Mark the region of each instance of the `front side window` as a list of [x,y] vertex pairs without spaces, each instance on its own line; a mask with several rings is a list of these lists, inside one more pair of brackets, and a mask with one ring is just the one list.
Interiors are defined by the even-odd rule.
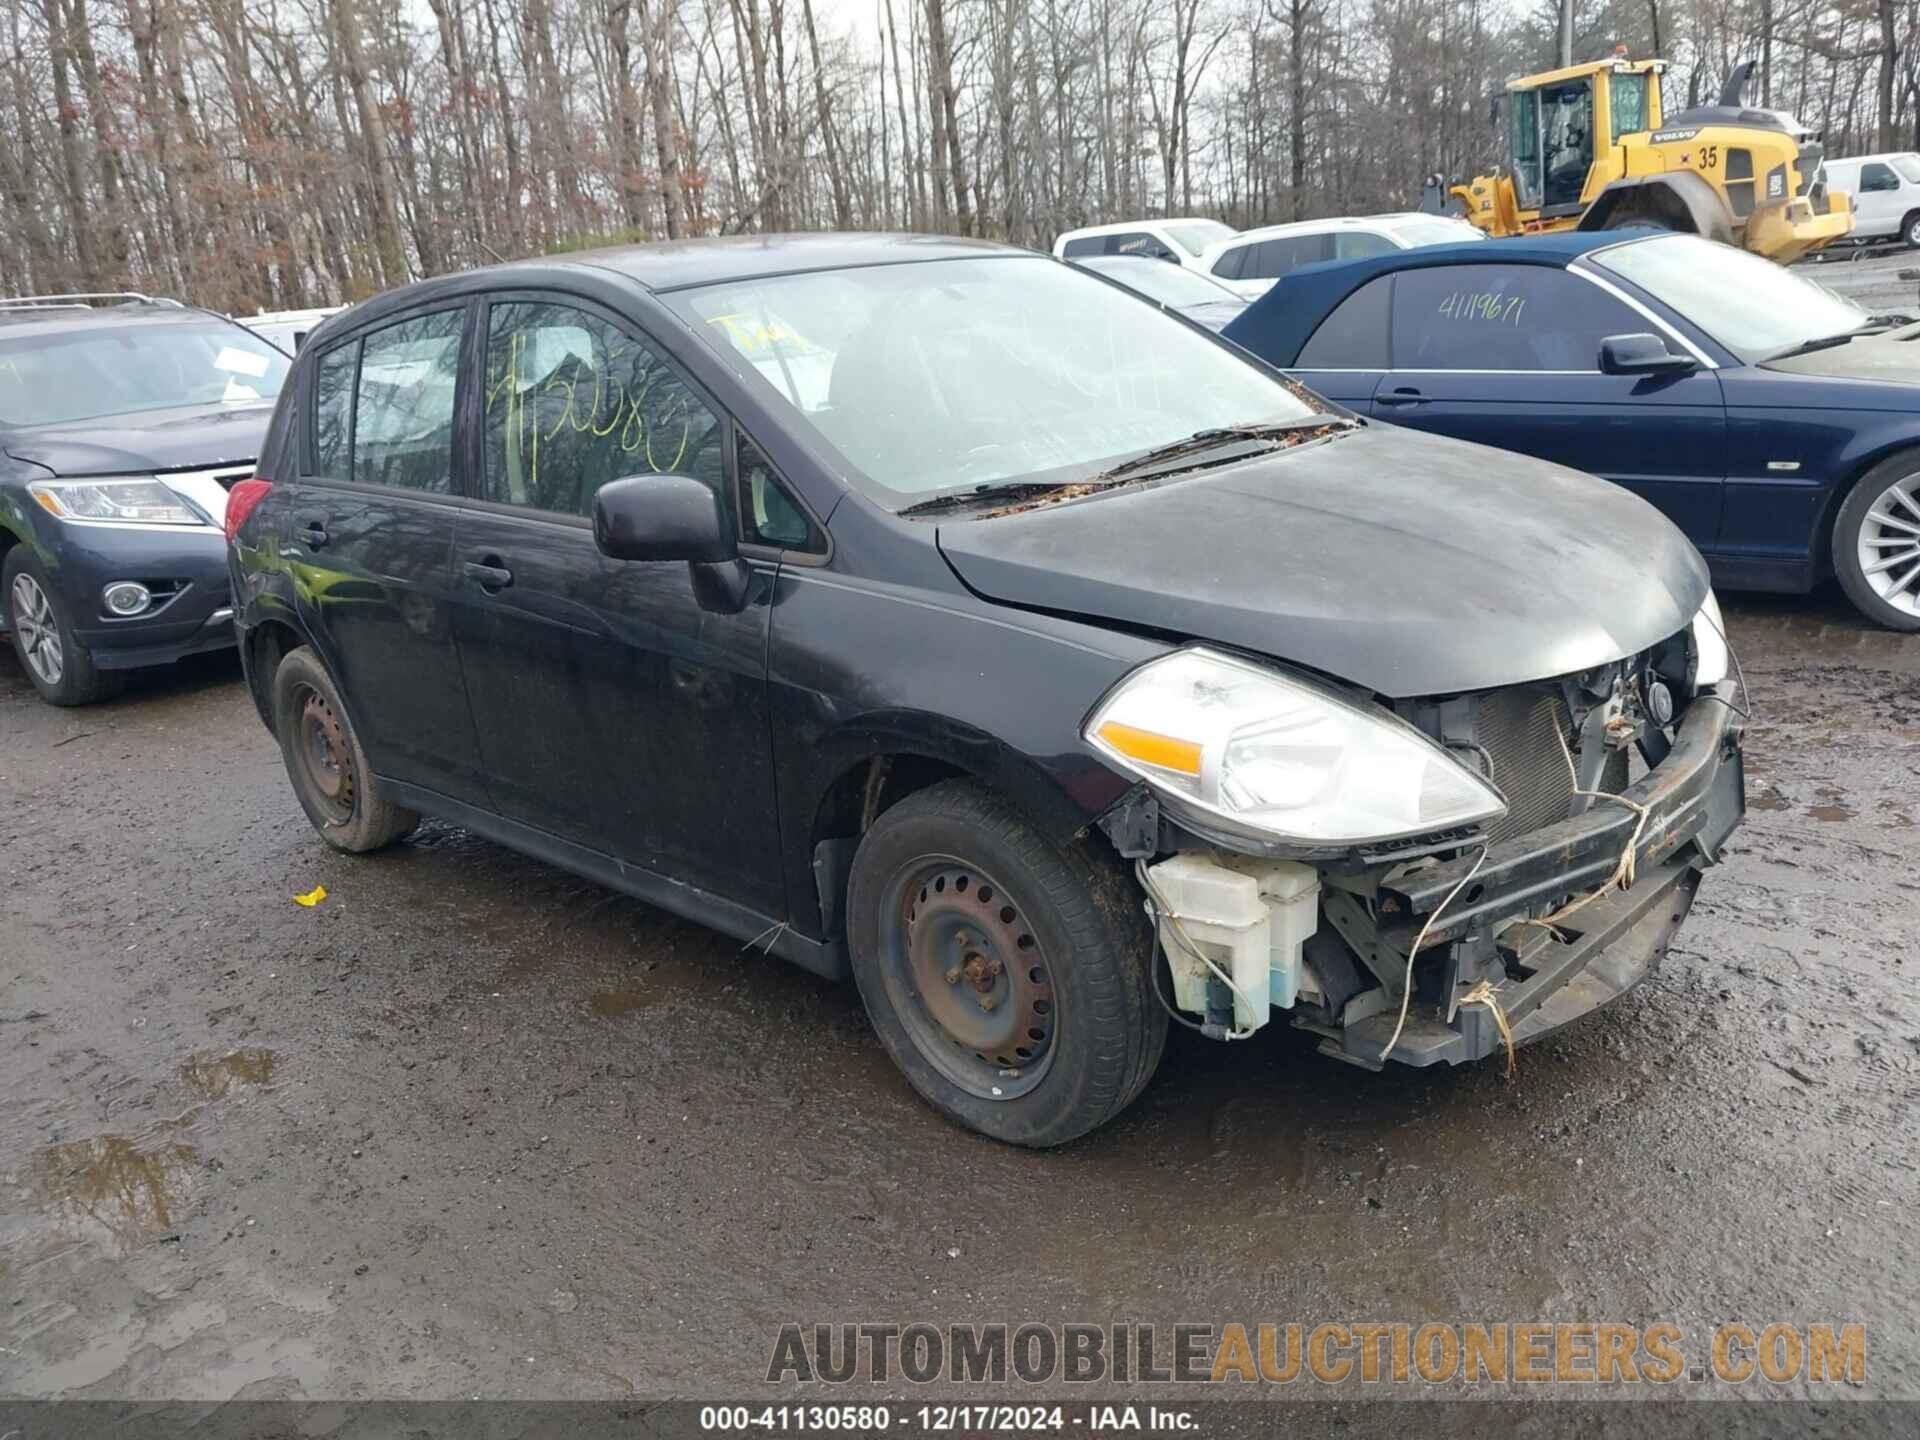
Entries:
[[1400,247],[1384,236],[1370,231],[1341,231],[1334,236],[1334,258],[1341,259],[1367,258],[1389,253]]
[[1537,208],[1541,201],[1543,182],[1539,128],[1539,97],[1536,91],[1510,92],[1507,101],[1512,178],[1518,206],[1523,209]]
[[1156,237],[1145,232],[1128,232],[1107,237],[1105,254],[1121,256],[1140,256],[1166,261],[1176,259],[1173,251]]
[[1317,401],[1227,347],[1100,279],[1043,257],[999,257],[883,265],[713,284],[665,297],[730,362],[745,361],[792,412],[846,459],[849,482],[880,504],[897,510],[935,493],[1029,478],[1050,483],[1085,478],[1141,453],[1212,427],[1308,419],[1322,412]]
[[1543,89],[1542,93],[1542,144],[1545,157],[1543,204],[1548,207],[1578,202],[1593,162],[1593,95],[1590,81],[1584,78]]
[[356,384],[352,438],[352,477],[357,483],[385,485],[444,494],[451,491],[452,443],[456,393],[465,309],[461,308],[419,316],[364,335]]
[[1609,90],[1611,139],[1617,144],[1623,136],[1649,129],[1648,115],[1649,73],[1633,74],[1616,73],[1611,76]]
[[825,547],[804,510],[790,497],[760,447],[742,433],[736,432],[736,471],[739,490],[738,502],[744,536],[748,541],[785,549],[821,550]]
[[1897,191],[1900,187],[1900,181],[1890,165],[1878,162],[1871,162],[1864,165],[1861,172],[1860,191],[1866,193]]
[[1590,281],[1557,268],[1528,265],[1470,265],[1410,270],[1397,275],[1392,306],[1393,366],[1400,370],[1597,371],[1601,341],[1612,335],[1647,332],[1650,323]]
[[192,407],[256,404],[276,398],[291,366],[287,356],[243,327],[216,319],[184,320],[169,319],[108,326],[86,319],[65,333],[41,334],[0,342],[0,424],[25,428],[100,419],[107,416]]
[[560,514],[590,517],[597,489],[612,480],[647,474],[679,474],[701,479],[724,494],[724,425],[708,406],[654,350],[598,316],[565,303],[509,301],[489,305],[483,442],[482,499]]
[[1586,262],[1637,285],[1749,363],[1809,340],[1850,333],[1867,324],[1870,317],[1859,307],[1785,267],[1752,254],[1694,236],[1671,235],[1613,246],[1590,255]]
[[1074,258],[1106,254],[1105,236],[1083,236],[1066,242],[1062,250],[1063,258]]

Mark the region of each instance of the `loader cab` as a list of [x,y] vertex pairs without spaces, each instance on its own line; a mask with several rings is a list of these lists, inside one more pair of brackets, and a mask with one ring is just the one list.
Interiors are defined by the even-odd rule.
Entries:
[[[1659,100],[1655,66],[1608,62],[1551,72],[1511,84],[1505,94],[1509,162],[1517,209],[1548,219],[1580,213],[1586,205],[1599,147],[1617,146],[1624,136],[1649,130],[1659,123]],[[1609,169],[1600,182],[1617,177],[1617,171]]]

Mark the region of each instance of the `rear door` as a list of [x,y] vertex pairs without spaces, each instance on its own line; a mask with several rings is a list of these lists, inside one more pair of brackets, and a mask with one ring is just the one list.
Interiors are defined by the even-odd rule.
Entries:
[[1682,375],[1616,376],[1599,372],[1600,342],[1610,335],[1656,333],[1677,351],[1683,346],[1656,321],[1582,273],[1549,266],[1484,264],[1419,268],[1396,273],[1391,308],[1391,369],[1373,392],[1372,411],[1380,419],[1534,456],[1601,476],[1640,494],[1668,515],[1699,547],[1711,547],[1718,533],[1724,487],[1726,423],[1721,385],[1710,367]]
[[589,523],[596,490],[611,479],[672,473],[693,476],[723,491],[733,512],[731,423],[713,399],[696,390],[653,344],[624,321],[582,299],[532,292],[490,296],[484,319],[484,382],[475,424],[472,497],[459,514],[454,567],[459,598],[454,625],[495,811],[512,820],[768,912],[783,913],[765,673],[773,560],[749,560],[744,603],[733,607],[684,562],[621,562],[600,554]]
[[286,552],[301,616],[341,692],[375,772],[467,801],[480,799],[479,756],[450,623],[451,556],[461,479],[452,437],[471,307],[464,300],[409,314],[336,343],[316,358]]

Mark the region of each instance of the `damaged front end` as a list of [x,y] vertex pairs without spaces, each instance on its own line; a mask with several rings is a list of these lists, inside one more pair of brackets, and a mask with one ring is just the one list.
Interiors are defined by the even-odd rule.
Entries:
[[[1716,607],[1710,601],[1691,627],[1644,652],[1581,673],[1496,690],[1375,705],[1287,677],[1312,702],[1292,711],[1270,698],[1250,720],[1234,714],[1233,675],[1191,665],[1153,713],[1121,687],[1088,717],[1088,740],[1142,781],[1099,822],[1119,852],[1135,863],[1171,978],[1170,1008],[1214,1038],[1244,1038],[1280,1012],[1322,1038],[1322,1052],[1359,1065],[1462,1063],[1535,1038],[1619,996],[1648,972],[1689,910],[1700,877],[1744,814],[1741,726]],[[1347,752],[1348,737],[1323,716],[1367,708],[1379,729]],[[1407,818],[1430,814],[1452,822],[1409,828]],[[1395,810],[1393,787],[1419,789]],[[1373,821],[1381,833],[1339,835]]]

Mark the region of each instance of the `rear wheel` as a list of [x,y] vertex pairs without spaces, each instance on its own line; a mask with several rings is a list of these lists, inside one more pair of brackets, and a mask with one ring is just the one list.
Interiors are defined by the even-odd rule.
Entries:
[[381,849],[417,827],[419,814],[392,802],[371,770],[334,683],[311,649],[303,646],[290,651],[280,662],[273,683],[275,729],[296,795],[317,832],[334,848],[355,853]]
[[854,860],[849,889],[850,941],[855,978],[880,1040],[916,1090],[951,1119],[1002,1141],[1039,1147],[1063,1144],[1116,1117],[1143,1089],[1163,1051],[1168,1021],[1150,993],[1152,945],[1140,900],[1122,866],[1083,843],[1053,844],[998,798],[971,782],[951,781],[916,793],[884,812],[867,833]]
[[1835,522],[1832,555],[1835,572],[1853,603],[1872,620],[1891,629],[1920,632],[1920,451],[1910,451],[1888,458],[1861,477],[1842,506]]
[[1920,249],[1920,210],[1908,214],[1902,222],[1901,235],[1907,248]]
[[120,692],[125,680],[119,672],[99,670],[88,651],[74,636],[47,573],[25,544],[16,544],[7,553],[0,577],[15,654],[42,698],[55,706],[69,707],[95,703]]

